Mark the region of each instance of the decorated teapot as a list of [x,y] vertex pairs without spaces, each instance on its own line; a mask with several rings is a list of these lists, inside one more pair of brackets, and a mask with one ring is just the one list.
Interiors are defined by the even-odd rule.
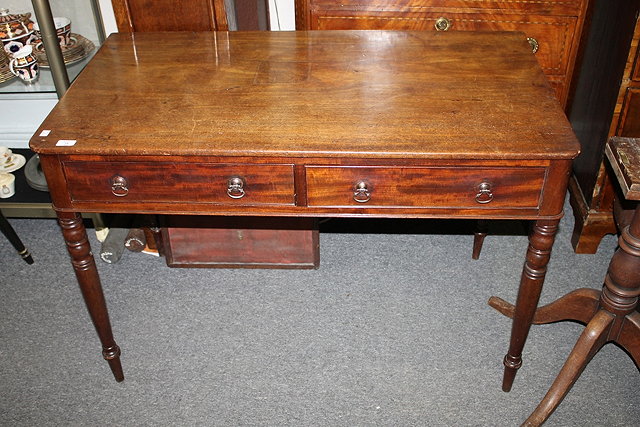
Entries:
[[0,40],[2,41],[5,51],[11,55],[30,43],[36,39],[33,27],[34,23],[30,19],[32,13],[18,14],[10,14],[8,9],[0,9]]

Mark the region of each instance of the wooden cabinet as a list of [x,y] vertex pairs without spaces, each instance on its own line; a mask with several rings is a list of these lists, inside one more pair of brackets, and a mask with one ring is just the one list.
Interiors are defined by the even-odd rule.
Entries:
[[395,1],[375,0],[296,0],[296,29],[376,29],[399,30],[462,31],[523,31],[557,96],[563,105],[567,103],[572,75],[587,6],[588,0],[530,0],[399,0]]
[[584,49],[576,78],[574,99],[568,110],[571,123],[581,143],[581,154],[574,162],[574,173],[570,183],[571,203],[576,221],[572,239],[575,251],[579,253],[595,253],[599,243],[605,234],[617,232],[613,215],[614,187],[604,157],[604,147],[610,136],[640,137],[640,67],[638,48],[640,37],[640,22],[637,17],[640,10],[640,0],[613,2],[606,0],[594,0],[590,16],[590,24],[585,28]]

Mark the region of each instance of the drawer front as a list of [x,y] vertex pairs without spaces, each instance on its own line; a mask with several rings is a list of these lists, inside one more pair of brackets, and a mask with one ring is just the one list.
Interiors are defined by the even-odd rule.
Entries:
[[308,205],[318,207],[395,207],[490,208],[538,208],[545,175],[545,167],[516,168],[414,167],[336,167],[308,166],[306,170]]
[[[587,0],[396,0],[392,1],[386,0],[340,0],[340,9],[379,11],[390,10],[408,12],[424,12],[447,9],[462,12],[480,12],[484,10],[500,11],[504,13],[512,13],[569,16],[577,16],[580,12],[583,5]],[[336,0],[296,0],[297,5],[305,2],[313,10],[323,10],[336,9]]]
[[270,165],[234,164],[117,162],[88,162],[75,161],[63,163],[69,186],[68,190],[73,201],[144,202],[161,202],[180,203],[185,202],[239,205],[291,205],[295,204],[293,169],[293,165]]
[[533,44],[537,44],[536,56],[545,73],[561,75],[565,74],[568,66],[572,40],[577,23],[577,18],[572,16],[553,16],[510,14],[495,14],[438,12],[418,13],[356,11],[352,10],[322,10],[312,17],[312,29],[327,30],[331,29],[430,30],[436,31],[436,25],[446,31],[523,31]]
[[617,135],[627,137],[640,138],[640,88],[629,88],[626,93],[623,105],[623,109],[620,120]]

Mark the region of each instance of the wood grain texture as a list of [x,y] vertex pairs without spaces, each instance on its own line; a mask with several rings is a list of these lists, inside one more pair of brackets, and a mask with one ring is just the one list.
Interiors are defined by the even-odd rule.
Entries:
[[[341,30],[358,29],[444,31],[450,32],[465,31],[521,31],[537,45],[536,56],[562,104],[566,105],[579,46],[580,38],[589,0],[571,1],[518,0],[508,1],[480,0],[347,0],[339,2],[332,0],[296,0],[296,29]],[[447,20],[446,29],[437,25],[440,20]]]
[[[63,148],[65,153],[136,155],[188,155],[307,156],[319,153],[327,157],[500,159],[535,158],[573,158],[578,145],[548,84],[521,33],[488,32],[484,33],[461,32],[446,34],[416,32],[355,31],[313,32],[227,33],[171,33],[112,34],[40,128],[52,130],[48,137],[34,136],[30,146],[39,153],[58,153],[63,150],[54,144],[61,139],[77,140],[75,146]],[[190,45],[188,61],[183,46]]]
[[637,166],[640,165],[640,138],[634,138],[612,137],[608,142],[606,148],[606,154],[622,191],[625,199],[630,200],[640,201],[640,168]]
[[[307,187],[309,206],[355,206],[364,208],[370,206],[404,207],[411,206],[490,207],[538,207],[546,169],[542,168],[503,169],[471,168],[439,168],[339,167],[307,167]],[[365,203],[354,201],[354,186],[359,182],[365,182],[371,194],[370,200]],[[487,183],[491,186],[492,200],[482,204],[475,200],[481,183]]]
[[119,32],[177,31],[212,31],[217,30],[226,31],[228,26],[224,1],[220,0],[184,0],[180,1],[174,0],[111,0]]
[[172,216],[164,219],[162,231],[166,264],[171,267],[268,268],[312,269],[319,267],[319,234],[317,221],[312,218],[219,217],[203,216]]
[[[66,176],[70,183],[69,192],[74,201],[117,201],[133,199],[139,202],[170,201],[181,201],[232,204],[244,206],[267,204],[293,205],[294,201],[293,165],[218,164],[194,163],[185,164],[164,162],[69,162],[64,165]],[[234,199],[227,194],[230,178],[239,177],[244,183],[243,187],[244,197]],[[126,179],[128,195],[119,197],[113,194],[111,181],[115,175]]]
[[[544,72],[550,75],[564,76],[567,70],[571,43],[577,26],[577,17],[537,16],[533,17],[526,15],[509,14],[455,13],[450,12],[445,14],[451,25],[449,31],[523,31],[527,37],[534,37],[538,42],[540,47],[536,56],[542,67]],[[406,14],[399,18],[395,12],[379,12],[372,16],[367,12],[335,11],[319,12],[315,18],[313,29],[324,30],[334,29],[387,30],[421,30],[434,31],[437,20],[444,16],[441,12]]]
[[[145,213],[228,216],[347,217],[502,218],[535,220],[514,318],[505,382],[510,388],[535,311],[557,225],[561,216],[572,160],[580,150],[567,119],[521,33],[485,32],[436,33],[391,31],[314,31],[310,32],[196,33],[141,33],[112,35],[54,108],[31,141],[31,147],[38,152],[80,283],[107,357],[118,380],[122,377],[97,273],[78,212]],[[314,197],[333,200],[335,176],[346,182],[355,177],[343,171],[364,171],[378,188],[383,188],[384,206],[311,206]],[[229,174],[245,177],[247,195],[256,183],[258,204],[217,199]],[[466,205],[485,179],[495,184],[495,204]],[[404,179],[419,200],[413,206],[405,196],[395,198]],[[50,130],[49,136],[40,136],[44,129]],[[323,171],[314,177],[308,170]],[[184,46],[194,47],[187,56]]]

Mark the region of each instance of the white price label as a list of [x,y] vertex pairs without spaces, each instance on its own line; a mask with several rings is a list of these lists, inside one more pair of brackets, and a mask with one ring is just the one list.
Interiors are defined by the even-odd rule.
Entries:
[[72,146],[76,144],[76,140],[58,140],[58,143],[57,141],[56,146]]

